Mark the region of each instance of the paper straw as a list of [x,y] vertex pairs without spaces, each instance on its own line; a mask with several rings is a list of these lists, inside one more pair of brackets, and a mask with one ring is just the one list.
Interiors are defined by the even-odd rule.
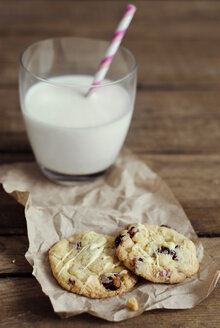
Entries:
[[88,96],[94,91],[95,87],[101,84],[105,77],[112,61],[119,47],[128,27],[133,17],[136,10],[136,8],[134,5],[130,4],[126,9],[124,14],[114,34],[110,45],[104,57],[99,66],[97,73],[95,74],[93,82],[90,88],[86,94],[86,96]]

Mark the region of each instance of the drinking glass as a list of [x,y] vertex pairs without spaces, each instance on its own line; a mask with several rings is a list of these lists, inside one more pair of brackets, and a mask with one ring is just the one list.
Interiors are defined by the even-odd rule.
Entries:
[[[76,125],[74,118],[68,120],[68,124],[62,125],[63,117],[66,113],[65,106],[67,101],[75,89],[79,89],[83,98],[91,86],[92,78],[105,54],[109,42],[100,40],[69,37],[44,40],[30,45],[22,54],[20,58],[19,85],[20,104],[30,144],[38,164],[43,173],[50,179],[61,184],[70,184],[74,181],[91,179],[104,173],[114,162],[125,140],[132,117],[136,91],[137,66],[135,57],[129,50],[121,46],[116,54],[105,79],[101,85],[94,87],[91,97],[95,99],[100,95],[109,95],[104,100],[103,115],[110,118],[103,123],[89,123],[85,126]],[[127,109],[121,114],[112,119],[111,114],[114,106],[123,106]],[[91,81],[84,83],[71,81],[71,76],[90,76]],[[77,108],[78,104],[73,98],[71,105],[74,110],[82,110]]]

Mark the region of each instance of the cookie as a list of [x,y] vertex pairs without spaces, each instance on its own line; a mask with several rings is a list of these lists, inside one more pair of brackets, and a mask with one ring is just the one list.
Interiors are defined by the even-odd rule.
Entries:
[[135,297],[132,297],[128,299],[126,303],[127,306],[133,311],[138,311],[139,307],[137,300]]
[[124,265],[136,274],[150,281],[160,283],[178,283],[183,281],[186,277],[190,277],[198,271],[199,267],[199,263],[196,254],[196,248],[193,242],[181,234],[170,228],[147,224],[134,223],[134,224],[129,225],[127,229],[120,232],[115,239],[116,253],[120,261],[124,262]]
[[60,285],[68,291],[92,298],[103,298],[112,296],[126,292],[132,288],[137,281],[137,277],[130,272],[118,259],[115,253],[114,238],[112,237],[90,231],[85,231],[81,233],[69,238],[60,241],[53,246],[49,252],[49,259],[51,268],[54,276]]

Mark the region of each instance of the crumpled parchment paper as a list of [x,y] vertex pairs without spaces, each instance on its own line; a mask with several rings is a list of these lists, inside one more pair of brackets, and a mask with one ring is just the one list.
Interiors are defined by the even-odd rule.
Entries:
[[[204,251],[203,247],[184,212],[180,205],[162,179],[141,161],[127,150],[123,150],[113,167],[103,176],[93,181],[77,183],[73,186],[67,187],[54,184],[45,178],[40,171],[36,163],[18,163],[0,166],[0,180],[6,192],[11,194],[20,203],[25,206],[29,244],[29,248],[26,254],[27,261],[33,266],[33,274],[40,284],[44,293],[48,295],[55,311],[62,317],[68,317],[85,312],[110,321],[119,321],[139,315],[144,311],[161,308],[174,309],[192,308],[208,296],[215,287],[220,275],[214,262]],[[159,225],[167,224],[195,242],[200,263],[199,273],[177,285],[161,284],[155,284],[147,281],[139,283],[128,293],[105,299],[91,299],[68,292],[58,285],[51,272],[48,259],[48,251],[53,244],[62,239],[85,230],[93,230],[100,233],[108,234],[113,236],[127,225],[137,221]],[[126,300],[132,296],[136,297],[139,304],[139,311],[133,312],[126,305]]]

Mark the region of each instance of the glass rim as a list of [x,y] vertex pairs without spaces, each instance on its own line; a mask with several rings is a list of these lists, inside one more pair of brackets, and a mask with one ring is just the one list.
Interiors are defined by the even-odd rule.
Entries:
[[[50,41],[52,41],[64,39],[82,40],[97,41],[105,42],[107,43],[108,41],[101,39],[88,38],[80,37],[65,36],[65,37],[50,38],[37,41],[31,44],[24,49],[21,54],[19,58],[19,62],[21,67],[29,74],[34,78],[40,82],[42,82],[57,86],[61,86],[68,87],[73,86],[77,86],[80,84],[74,83],[67,84],[63,83],[57,83],[53,81],[49,80],[52,78],[44,78],[32,72],[27,68],[23,62],[23,58],[26,52],[34,46],[43,42]],[[93,86],[93,88],[99,88],[107,86],[116,84],[122,82],[130,77],[136,72],[137,68],[137,61],[135,55],[127,48],[123,46],[120,46],[118,50],[121,50],[125,52],[131,57],[133,61],[133,65],[129,72],[121,78],[116,80],[112,80],[108,81],[96,86]],[[83,87],[91,87],[91,83],[87,85],[83,85]]]

